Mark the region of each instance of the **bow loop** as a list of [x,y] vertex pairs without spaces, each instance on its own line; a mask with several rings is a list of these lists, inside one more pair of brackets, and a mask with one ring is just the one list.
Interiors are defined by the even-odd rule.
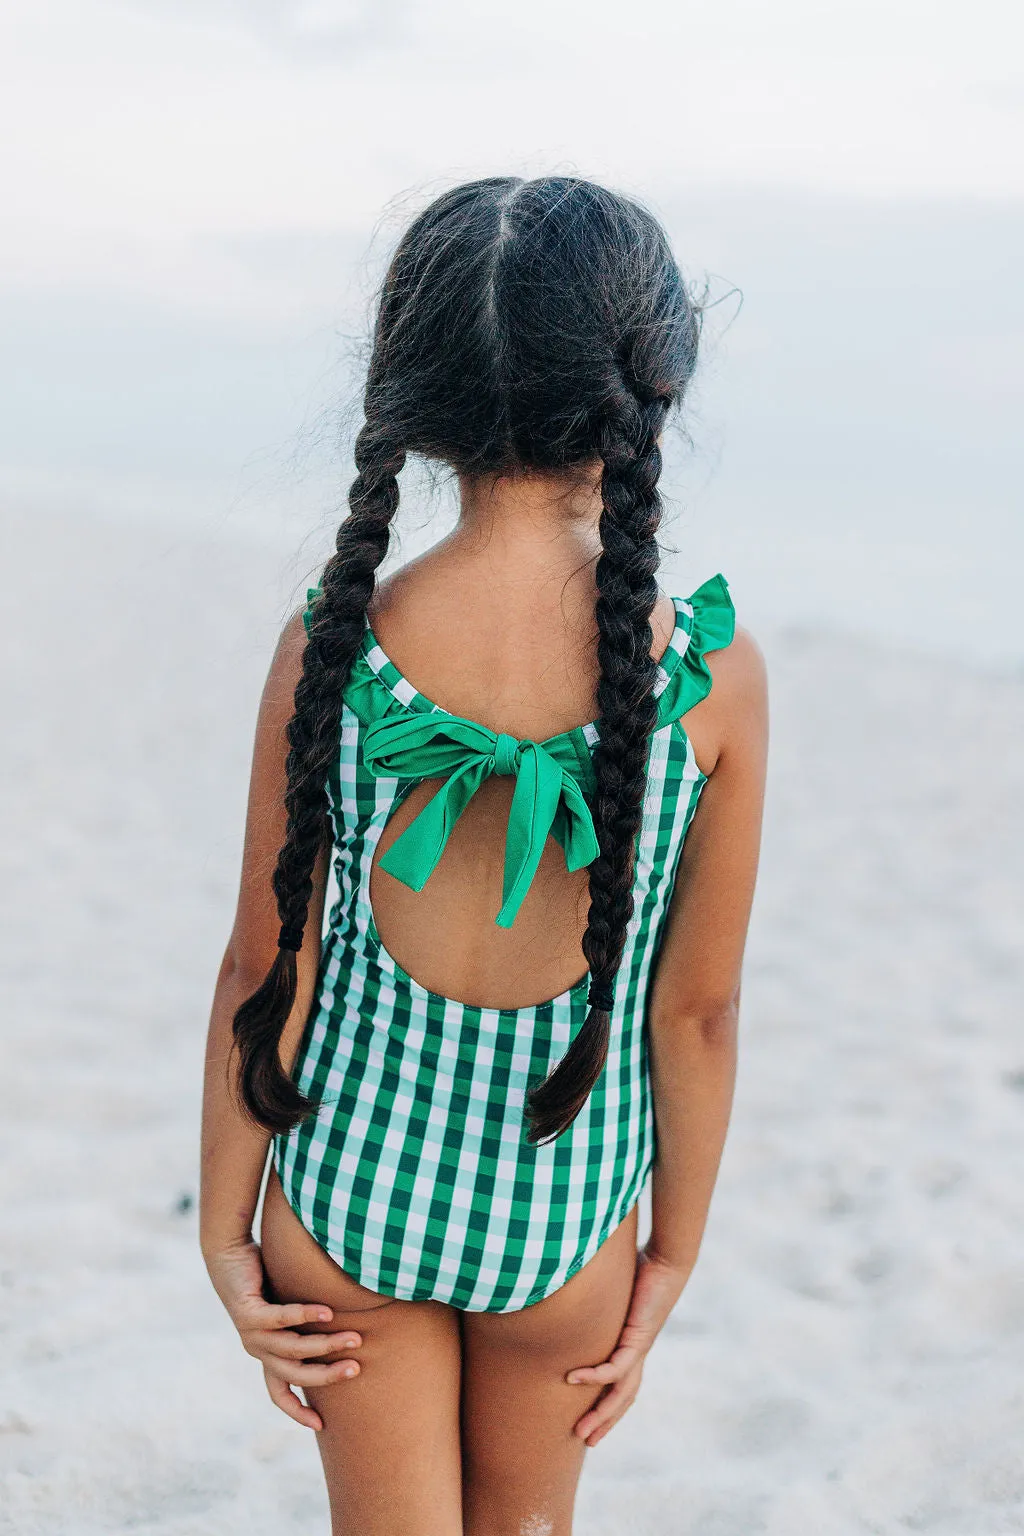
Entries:
[[519,759],[520,742],[515,737],[500,732],[497,736],[494,755],[494,771],[497,776],[508,776],[516,773]]
[[457,820],[485,779],[493,775],[516,778],[506,835],[502,904],[496,919],[498,926],[511,927],[537,871],[547,836],[552,834],[563,848],[570,872],[586,866],[597,857],[598,843],[590,810],[574,772],[580,766],[562,736],[543,744],[492,731],[472,721],[438,711],[384,717],[367,728],[363,745],[364,764],[375,776],[413,779],[442,778],[444,783],[380,859],[380,867],[414,890],[421,891],[437,865]]

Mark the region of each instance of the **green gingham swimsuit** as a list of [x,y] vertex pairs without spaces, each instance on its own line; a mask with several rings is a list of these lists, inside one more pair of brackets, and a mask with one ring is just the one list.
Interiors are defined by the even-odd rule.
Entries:
[[339,895],[328,918],[315,997],[293,1072],[300,1089],[321,1102],[318,1113],[275,1142],[275,1163],[284,1191],[304,1226],[349,1275],[374,1292],[412,1300],[435,1299],[469,1311],[517,1311],[553,1293],[587,1262],[635,1204],[650,1169],[654,1141],[645,1034],[646,1002],[684,839],[705,781],[679,719],[711,689],[704,652],[730,644],[735,620],[725,580],[718,575],[676,606],[676,627],[658,669],[658,721],[652,736],[634,885],[634,908],[615,991],[608,1062],[578,1118],[555,1142],[537,1147],[525,1138],[523,1108],[526,1091],[555,1065],[586,1018],[589,976],[549,1002],[517,1009],[469,1006],[427,990],[402,969],[379,941],[369,900],[371,866],[379,837],[399,803],[422,778],[445,778],[442,787],[384,856],[383,866],[418,889],[441,854],[452,823],[482,778],[497,772],[515,775],[501,922],[512,922],[549,830],[563,846],[570,868],[590,860],[593,829],[585,799],[594,788],[591,755],[600,727],[591,723],[539,744],[519,742],[453,716],[426,699],[393,667],[368,626],[345,691],[339,750],[328,788]]

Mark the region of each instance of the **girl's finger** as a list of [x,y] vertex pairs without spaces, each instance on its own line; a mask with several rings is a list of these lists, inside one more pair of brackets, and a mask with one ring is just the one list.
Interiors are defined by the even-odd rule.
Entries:
[[619,1381],[631,1369],[635,1366],[639,1357],[639,1351],[633,1346],[620,1346],[613,1353],[608,1360],[596,1366],[576,1368],[567,1374],[566,1380],[570,1384],[591,1384],[608,1385]]
[[610,1385],[619,1381],[625,1373],[626,1368],[609,1361],[597,1366],[577,1368],[567,1375],[566,1380],[569,1385]]
[[257,1332],[249,1335],[246,1341],[250,1351],[259,1355],[270,1354],[286,1359],[301,1360],[313,1358],[341,1349],[356,1349],[362,1345],[361,1335],[349,1331],[326,1335],[314,1334],[304,1335],[285,1330],[277,1332]]
[[318,1432],[323,1428],[322,1420],[316,1412],[301,1401],[285,1382],[265,1371],[265,1379],[269,1395],[276,1406],[288,1416],[303,1426]]
[[620,1420],[632,1405],[635,1399],[630,1397],[622,1406],[619,1412],[586,1440],[587,1448],[592,1448],[600,1442]]
[[589,1443],[590,1436],[609,1418],[615,1413],[618,1403],[622,1401],[624,1394],[621,1387],[609,1388],[598,1401],[575,1425],[575,1435]]
[[636,1396],[637,1384],[632,1379],[618,1383],[607,1390],[598,1401],[576,1424],[575,1433],[589,1444],[591,1436],[605,1425],[609,1429],[612,1423],[625,1412],[626,1408]]
[[266,1302],[259,1298],[255,1298],[245,1309],[246,1318],[252,1320],[252,1326],[262,1330],[294,1329],[304,1325],[329,1322],[334,1318],[331,1308],[318,1304],[292,1304],[282,1305]]
[[264,1369],[286,1383],[303,1387],[318,1387],[336,1384],[359,1374],[359,1366],[356,1361],[349,1359],[327,1365],[312,1365],[293,1362],[276,1358],[272,1355],[263,1357]]

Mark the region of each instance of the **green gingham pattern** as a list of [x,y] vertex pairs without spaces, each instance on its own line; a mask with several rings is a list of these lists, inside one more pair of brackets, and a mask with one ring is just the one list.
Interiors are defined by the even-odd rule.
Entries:
[[[403,970],[380,943],[370,906],[369,884],[374,852],[385,824],[414,781],[374,777],[361,759],[366,726],[395,711],[436,711],[390,663],[368,628],[346,691],[338,756],[329,785],[339,897],[330,914],[316,995],[295,1066],[297,1085],[322,1103],[318,1113],[275,1142],[275,1163],[286,1195],[303,1224],[349,1275],[375,1292],[407,1299],[436,1299],[467,1311],[516,1311],[552,1293],[587,1262],[635,1204],[651,1166],[653,1135],[644,1023],[646,997],[684,838],[705,781],[679,719],[711,686],[703,652],[732,639],[732,607],[724,580],[717,576],[686,601],[676,599],[676,626],[658,671],[659,724],[652,737],[634,889],[635,903],[616,989],[608,1063],[579,1117],[552,1145],[534,1146],[524,1136],[525,1092],[557,1063],[586,1016],[588,977],[549,1002],[521,1009],[473,1008],[428,991]],[[579,751],[593,749],[599,730],[592,724],[571,732]]]

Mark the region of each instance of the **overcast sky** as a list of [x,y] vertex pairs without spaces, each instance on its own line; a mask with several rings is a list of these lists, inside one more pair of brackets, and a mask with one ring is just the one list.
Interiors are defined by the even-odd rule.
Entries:
[[1024,191],[1024,8],[1015,0],[702,0],[528,0],[480,5],[477,0],[324,0],[303,4],[277,0],[6,0],[0,14],[0,158],[3,186],[2,276],[31,284],[108,281],[219,303],[255,300],[221,254],[224,235],[369,227],[384,201],[404,188],[503,166],[568,164],[655,197],[672,187],[774,187],[889,196],[967,195],[1016,200]]
[[434,188],[477,173],[576,170],[642,195],[664,216],[685,266],[718,296],[742,288],[742,313],[731,299],[710,316],[708,357],[690,414],[696,454],[680,483],[689,521],[682,549],[697,578],[721,563],[751,603],[800,621],[860,624],[895,638],[953,644],[933,615],[958,607],[976,650],[1024,658],[1012,559],[1023,558],[1016,464],[1024,329],[1024,9],[1019,0],[631,0],[521,0],[516,4],[402,0],[4,0],[0,31],[0,491],[7,504],[46,502],[254,523],[290,500],[297,525],[335,514],[341,476],[333,452],[320,456],[322,495],[294,473],[322,408],[345,389],[344,331],[359,331],[380,255],[405,217]]

